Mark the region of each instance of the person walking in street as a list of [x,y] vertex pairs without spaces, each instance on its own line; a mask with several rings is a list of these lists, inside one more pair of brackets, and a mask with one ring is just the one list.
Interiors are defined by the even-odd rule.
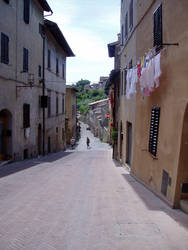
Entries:
[[71,141],[71,146],[73,150],[74,148],[75,142],[75,138],[73,137],[72,136],[70,143]]
[[89,149],[90,140],[87,136],[86,142],[87,146],[87,149]]

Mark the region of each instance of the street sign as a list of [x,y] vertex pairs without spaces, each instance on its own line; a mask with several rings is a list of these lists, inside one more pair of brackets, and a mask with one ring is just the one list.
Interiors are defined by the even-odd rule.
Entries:
[[110,118],[110,114],[105,114],[105,118],[109,119]]

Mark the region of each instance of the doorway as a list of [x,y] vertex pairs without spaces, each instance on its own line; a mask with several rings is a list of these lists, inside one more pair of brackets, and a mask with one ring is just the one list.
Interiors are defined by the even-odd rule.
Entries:
[[188,104],[185,111],[182,132],[181,144],[180,149],[179,162],[177,178],[176,193],[175,201],[175,205],[176,207],[179,206],[180,200],[186,199],[187,201],[188,199],[188,152],[187,154],[188,150]]
[[126,149],[127,147],[126,154],[126,162],[129,166],[130,168],[131,164],[132,150],[132,123],[128,122],[127,123],[127,145]]
[[38,155],[41,155],[41,141],[42,131],[41,124],[39,124],[38,127]]
[[0,161],[7,160],[11,159],[12,155],[12,117],[11,113],[7,110],[2,110],[0,113]]

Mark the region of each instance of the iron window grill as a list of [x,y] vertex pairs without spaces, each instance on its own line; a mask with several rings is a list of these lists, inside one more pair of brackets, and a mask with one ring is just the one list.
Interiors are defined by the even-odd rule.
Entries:
[[156,157],[157,151],[158,134],[159,130],[159,126],[160,112],[160,107],[153,107],[151,113],[150,129],[149,144],[149,151],[152,155]]

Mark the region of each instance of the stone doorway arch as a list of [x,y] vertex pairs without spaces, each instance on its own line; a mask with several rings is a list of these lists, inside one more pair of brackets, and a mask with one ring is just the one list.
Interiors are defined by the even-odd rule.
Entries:
[[176,189],[175,196],[175,207],[179,207],[180,201],[186,199],[188,200],[188,104],[187,104],[184,115],[182,130],[181,144],[180,147],[179,161],[177,175]]
[[12,115],[10,111],[6,109],[4,109],[0,111],[0,161],[9,160],[12,158]]

